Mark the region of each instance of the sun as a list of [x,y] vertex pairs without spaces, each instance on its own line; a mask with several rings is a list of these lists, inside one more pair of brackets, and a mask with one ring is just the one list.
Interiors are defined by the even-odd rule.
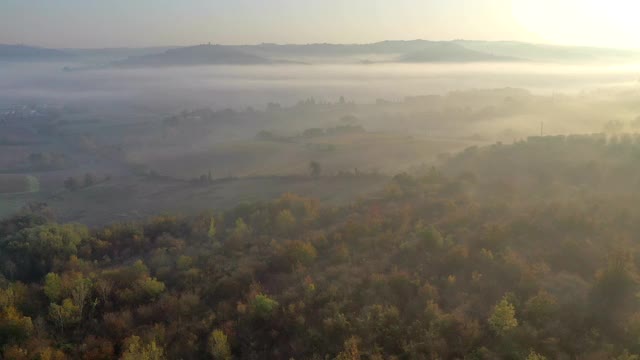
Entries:
[[581,45],[590,45],[611,47],[640,48],[640,26],[638,26],[638,14],[640,14],[640,1],[624,0],[611,0],[607,1],[595,0],[565,0],[561,1],[553,0],[512,0],[513,15],[518,25],[528,32],[546,42]]

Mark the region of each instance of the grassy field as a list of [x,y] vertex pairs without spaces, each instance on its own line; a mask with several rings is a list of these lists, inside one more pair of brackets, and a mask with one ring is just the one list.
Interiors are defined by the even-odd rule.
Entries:
[[310,160],[320,162],[324,174],[334,174],[347,171],[376,172],[391,174],[403,171],[410,167],[432,162],[439,153],[457,151],[474,144],[468,141],[422,138],[382,133],[360,133],[317,137],[308,139],[300,138],[292,142],[278,142],[250,140],[216,144],[201,150],[191,150],[183,153],[157,151],[151,148],[131,152],[128,157],[129,162],[144,165],[160,174],[177,178],[188,179],[212,172],[213,177],[240,176],[298,175],[307,173]]
[[292,176],[290,177],[267,177],[232,179],[213,183],[208,185],[197,185],[189,182],[164,179],[127,178],[117,179],[98,185],[72,192],[64,192],[46,200],[60,221],[67,222],[78,222],[92,226],[98,226],[118,221],[129,221],[138,220],[162,213],[176,213],[178,208],[182,214],[190,214],[208,209],[218,210],[230,208],[244,202],[266,201],[276,198],[284,193],[291,192],[304,196],[316,198],[327,204],[336,204],[345,203],[379,190],[390,180],[385,176],[350,176],[311,178],[304,176]]

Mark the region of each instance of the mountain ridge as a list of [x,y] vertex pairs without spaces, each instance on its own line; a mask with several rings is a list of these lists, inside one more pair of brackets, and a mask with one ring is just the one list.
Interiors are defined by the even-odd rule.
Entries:
[[388,40],[365,44],[334,44],[330,43],[288,44],[265,43],[252,45],[235,45],[205,44],[177,47],[67,49],[52,49],[20,45],[0,45],[0,60],[13,61],[36,60],[79,60],[87,62],[97,62],[107,67],[139,67],[217,65],[263,65],[289,63],[349,63],[353,64],[380,63],[502,62],[548,62],[552,63],[601,62],[640,62],[640,50],[542,44],[513,41],[454,40],[449,41],[417,40]]

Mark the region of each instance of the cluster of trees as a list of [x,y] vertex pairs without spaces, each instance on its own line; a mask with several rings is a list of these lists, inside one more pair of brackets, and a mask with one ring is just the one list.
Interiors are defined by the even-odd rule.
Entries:
[[[39,207],[0,222],[0,347],[3,359],[271,359],[639,359],[640,349],[639,255],[640,211],[635,194],[620,198],[603,193],[541,201],[525,201],[483,196],[489,182],[483,176],[468,173],[452,176],[433,169],[422,175],[397,175],[379,195],[344,206],[321,206],[318,201],[289,194],[271,202],[241,205],[228,211],[186,217],[160,216],[141,223],[117,224],[93,230],[77,225],[54,223]],[[497,150],[477,149],[476,158]],[[529,189],[513,189],[526,199]]]
[[92,173],[86,173],[83,177],[79,178],[73,177],[68,177],[64,182],[64,188],[70,191],[75,191],[95,185],[105,181],[107,181],[111,178],[108,175],[102,178],[102,179]]
[[[263,130],[256,134],[255,138],[262,141],[285,142],[292,143],[301,138],[310,139],[324,136],[328,136],[348,134],[357,134],[367,132],[363,126],[359,125],[346,124],[333,127],[323,128],[309,128],[302,131],[300,135],[296,136],[286,136],[277,134],[271,131]],[[357,118],[352,116],[350,117],[345,117],[340,121],[349,122],[349,121],[358,122]]]
[[635,193],[640,180],[640,168],[635,164],[640,156],[640,134],[631,134],[609,135],[600,133],[581,135],[533,137],[510,144],[498,143],[490,146],[469,148],[444,160],[442,170],[449,174],[466,173],[477,177],[486,183],[493,182],[494,189],[484,189],[484,193],[504,199],[518,197],[528,200],[536,198],[545,200],[590,195],[618,196]]
[[357,125],[340,125],[335,127],[325,128],[311,128],[307,129],[302,132],[301,136],[307,138],[319,137],[327,135],[351,134],[354,133],[364,133],[365,131],[364,127]]

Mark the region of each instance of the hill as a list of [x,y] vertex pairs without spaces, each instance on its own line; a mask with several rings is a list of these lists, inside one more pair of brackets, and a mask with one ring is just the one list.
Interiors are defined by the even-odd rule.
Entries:
[[507,41],[479,41],[457,40],[454,43],[468,49],[498,56],[512,57],[530,60],[531,61],[554,62],[585,62],[604,61],[627,62],[640,60],[640,51],[628,49],[616,49],[589,47],[550,45]]
[[412,63],[429,62],[484,62],[521,61],[520,59],[504,56],[498,56],[483,52],[469,49],[454,43],[434,43],[419,50],[402,56],[395,61]]
[[0,44],[0,61],[40,61],[63,60],[74,57],[70,54],[60,50],[21,45],[14,45]]
[[218,65],[246,65],[269,64],[273,61],[259,56],[246,53],[229,47],[218,45],[198,45],[196,46],[170,49],[162,53],[130,57],[124,60],[114,62],[112,65],[119,67],[128,67],[151,66],[157,67],[168,66]]
[[331,44],[327,43],[307,44],[276,44],[266,43],[255,45],[201,45],[181,47],[81,49],[64,49],[58,50],[19,45],[0,45],[0,60],[24,61],[29,60],[49,61],[63,59],[72,59],[89,64],[107,64],[117,67],[171,66],[214,65],[254,65],[284,63],[327,63],[428,62],[491,62],[524,61],[562,63],[623,62],[635,62],[640,60],[640,51],[628,49],[615,49],[541,44],[507,41],[474,41],[470,40],[432,41],[419,39],[406,41],[400,40],[392,40],[366,44]]

